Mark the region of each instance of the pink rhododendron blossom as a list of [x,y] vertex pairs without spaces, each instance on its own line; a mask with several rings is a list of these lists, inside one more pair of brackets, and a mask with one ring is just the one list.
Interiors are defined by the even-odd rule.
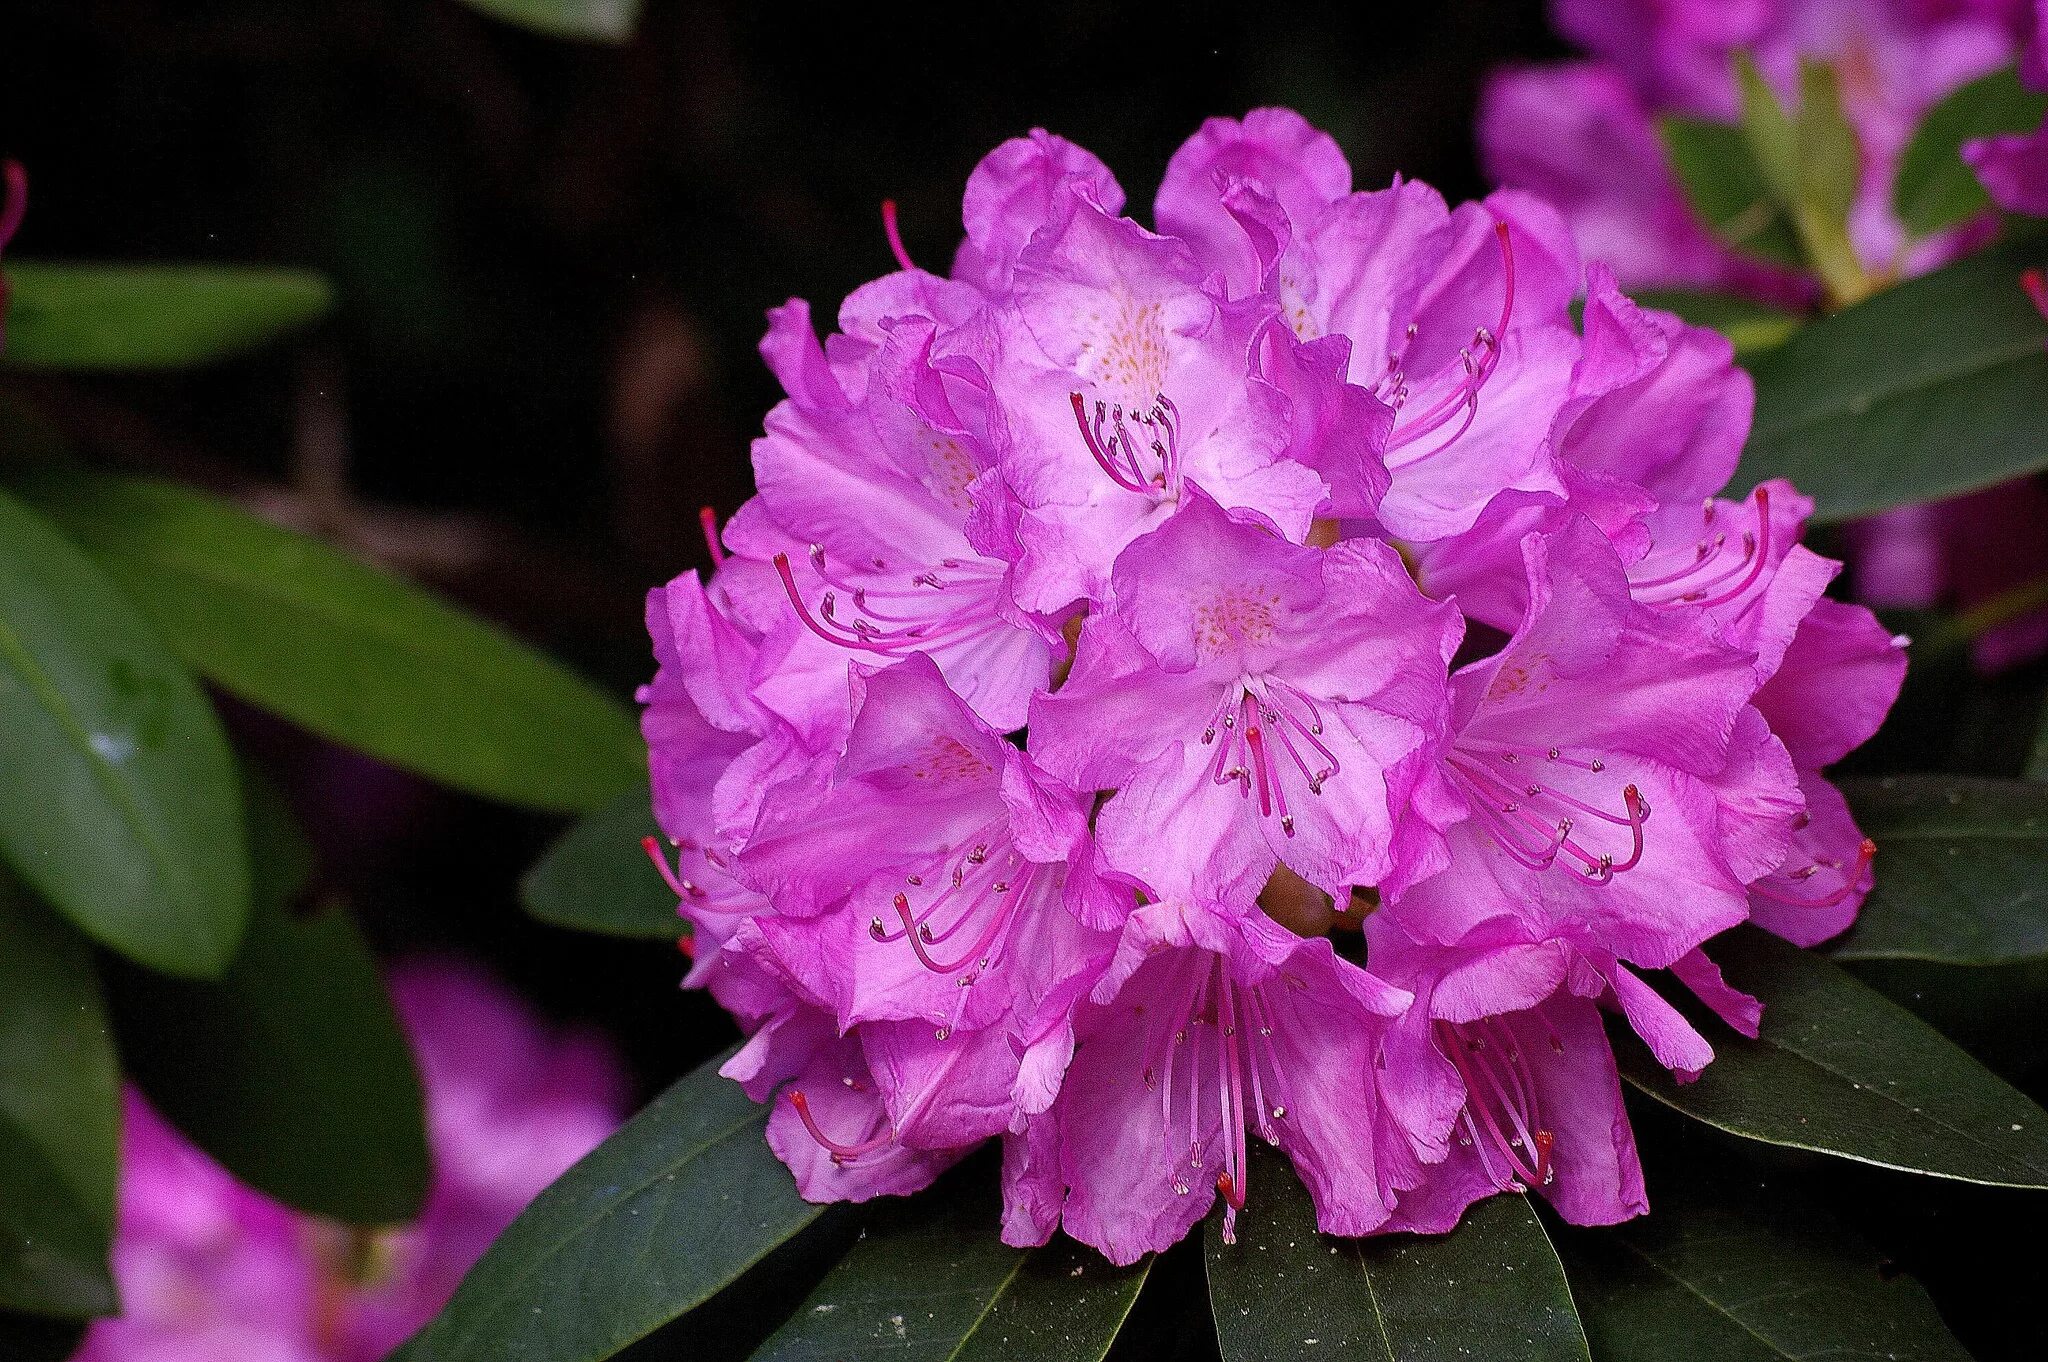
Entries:
[[[1504,71],[1491,82],[1479,110],[1479,140],[1489,173],[1501,183],[1541,193],[1559,208],[1587,259],[1607,266],[1625,287],[1721,290],[1800,310],[1820,303],[1824,291],[1815,272],[1740,251],[1717,237],[1689,206],[1654,123],[1666,114],[1732,124],[1740,115],[1735,60],[1748,57],[1780,100],[1795,106],[1801,63],[1820,62],[1834,69],[1859,152],[1857,192],[1844,226],[1868,288],[1933,268],[1982,241],[1997,226],[1989,215],[1915,241],[1892,212],[1893,181],[1913,131],[1936,104],[1963,85],[2018,60],[2022,81],[2046,89],[2040,0],[1752,0],[1730,5],[1691,0],[1554,0],[1558,28],[1592,54],[1592,60]],[[2013,484],[1982,497],[1886,513],[1850,527],[1854,585],[1862,599],[1877,605],[1928,606],[1949,598],[1966,608],[2039,572],[2040,556],[1997,554],[1988,546],[2002,540],[1999,509],[2040,499],[2031,484]],[[2048,215],[2048,128],[1966,142],[1961,151],[1999,206],[2014,212]],[[1979,641],[1974,654],[1986,670],[2010,666],[2048,650],[2048,612],[2036,612]],[[1465,585],[1453,566],[1438,568],[1445,581]],[[1594,330],[1589,286],[1587,339]]]
[[134,1092],[126,1098],[119,1217],[112,1254],[123,1314],[92,1325],[76,1362],[205,1362],[258,1358],[278,1362],[376,1362],[433,1317],[487,1246],[532,1198],[618,1126],[625,1104],[624,1079],[607,1048],[591,1037],[553,1032],[499,985],[465,965],[415,961],[393,971],[391,989],[421,1069],[433,1171],[425,1208],[413,1223],[390,1231],[358,1231],[289,1209],[242,1185],[172,1129]]
[[668,874],[697,954],[687,982],[713,990],[748,1037],[723,1071],[772,1108],[767,1141],[814,1201],[911,1193],[986,1140],[1003,1143],[1004,1238],[1036,1245],[1060,1228],[1120,1263],[1173,1244],[1220,1201],[1226,1241],[1254,1188],[1247,1145],[1264,1138],[1288,1154],[1328,1232],[1447,1231],[1475,1197],[1535,1187],[1572,1220],[1602,1224],[1642,1212],[1646,1196],[1599,1013],[1618,1012],[1682,1078],[1713,1062],[1713,1045],[1660,992],[1669,980],[1751,1035],[1761,1011],[1709,958],[1716,935],[1750,919],[1802,942],[1846,927],[1875,869],[1825,768],[1873,732],[1897,689],[1901,652],[1865,611],[1824,598],[1839,566],[1799,544],[1810,502],[1781,480],[1727,498],[1754,399],[1725,339],[1629,300],[1605,264],[1586,269],[1555,210],[1520,191],[1454,207],[1412,181],[1359,191],[1334,141],[1288,110],[1208,121],[1171,160],[1149,228],[1123,215],[1124,192],[1094,156],[1043,131],[998,147],[970,177],[952,278],[904,267],[856,291],[821,344],[801,303],[777,310],[763,351],[787,390],[754,454],[761,492],[731,519],[709,583],[687,574],[649,598],[658,674],[642,695]]

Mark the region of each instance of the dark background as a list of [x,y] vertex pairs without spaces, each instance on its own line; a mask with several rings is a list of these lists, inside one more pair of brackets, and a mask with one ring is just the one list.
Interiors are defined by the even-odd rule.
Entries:
[[[0,152],[30,167],[32,207],[15,249],[23,256],[307,265],[335,280],[340,305],[322,329],[289,345],[198,374],[22,383],[93,461],[170,475],[232,493],[438,586],[626,694],[651,670],[639,618],[643,590],[706,561],[697,508],[729,514],[748,493],[747,443],[778,393],[754,352],[765,309],[800,294],[827,320],[846,291],[891,267],[877,205],[896,198],[911,255],[943,271],[959,236],[958,195],[974,162],[1000,140],[1041,124],[1091,147],[1117,171],[1141,217],[1168,155],[1208,115],[1289,103],[1340,138],[1364,188],[1402,171],[1459,198],[1483,191],[1471,154],[1471,111],[1483,74],[1500,61],[1558,55],[1537,1],[1171,8],[1060,1],[931,10],[651,2],[637,39],[620,49],[552,42],[499,24],[450,0],[225,0],[184,6],[129,0],[10,0],[0,27]],[[325,888],[345,897],[386,951],[451,950],[481,957],[553,1014],[609,1029],[646,1095],[727,1042],[731,1030],[706,999],[679,994],[674,951],[546,929],[518,912],[513,886],[560,825],[435,789],[236,709],[241,736],[269,759],[322,848]],[[2045,1254],[2004,1227],[2039,1215],[2038,1197],[1952,1191],[1831,1163],[1769,1160],[1773,1173],[1820,1191],[1934,1289],[1950,1321],[1982,1356],[2036,1357]],[[1201,1355],[1198,1260],[1180,1253],[1160,1273],[1190,1277],[1187,1291],[1149,1290],[1118,1357]],[[654,1355],[739,1354],[774,1312],[726,1301],[653,1345]],[[1643,1112],[1644,1133],[1672,1162],[1727,1161],[1737,1147]],[[779,1256],[786,1293],[852,1229],[841,1227]],[[1967,987],[2005,987],[1983,971]]]

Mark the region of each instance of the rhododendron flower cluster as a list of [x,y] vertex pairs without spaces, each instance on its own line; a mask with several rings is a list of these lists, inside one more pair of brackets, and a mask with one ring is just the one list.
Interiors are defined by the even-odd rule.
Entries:
[[[1781,102],[1797,106],[1802,63],[1819,63],[1834,71],[1857,151],[1856,192],[1845,226],[1863,292],[1933,268],[1981,244],[1998,224],[1991,213],[1916,240],[1894,212],[1895,181],[1913,132],[1932,108],[1966,84],[2016,62],[2022,85],[2048,90],[2048,0],[1763,0],[1735,5],[1708,0],[1552,0],[1559,30],[1592,54],[1583,60],[1503,71],[1490,82],[1477,115],[1484,164],[1495,180],[1542,194],[1562,212],[1583,252],[1607,262],[1625,287],[1723,290],[1783,306],[1837,304],[1814,271],[1737,250],[1692,209],[1655,124],[1665,115],[1733,124],[1740,114],[1737,60],[1748,59]],[[2039,523],[2048,510],[2048,489],[2034,479],[1939,503],[1902,508],[1851,526],[1856,593],[1877,606],[1929,608],[1948,595],[1967,608],[2033,581],[2048,569]],[[2034,131],[1969,140],[1961,151],[1999,208],[2048,217],[2048,123]],[[1978,665],[1994,671],[2048,652],[2048,612],[2034,611],[1990,630],[1974,645]]]
[[389,982],[421,1070],[433,1167],[426,1205],[414,1223],[386,1232],[355,1230],[292,1210],[243,1185],[182,1138],[132,1092],[125,1103],[119,1222],[112,1254],[123,1314],[94,1324],[73,1362],[223,1362],[227,1359],[274,1359],[278,1362],[376,1362],[439,1311],[469,1267],[532,1197],[613,1131],[624,1114],[624,1080],[609,1050],[582,1035],[554,1035],[499,985],[464,965],[421,961],[399,966]]
[[1542,201],[1512,190],[1454,207],[1419,182],[1359,192],[1335,142],[1288,110],[1209,121],[1171,160],[1147,229],[1096,157],[1042,130],[995,149],[967,182],[964,241],[946,275],[915,266],[888,223],[901,268],[853,292],[822,342],[800,301],[775,311],[762,351],[787,392],[753,449],[758,491],[713,538],[710,580],[688,573],[648,598],[658,672],[642,694],[666,873],[691,931],[689,983],[711,989],[749,1035],[724,1071],[773,1108],[766,1137],[813,1201],[913,1192],[984,1141],[1002,1142],[1005,1240],[1036,1245],[1061,1228],[1121,1263],[1175,1242],[1220,1199],[1226,1239],[1250,1196],[1254,1138],[1290,1157],[1329,1232],[1447,1231],[1476,1197],[1536,1189],[1576,1222],[1615,1222],[1646,1206],[1601,1012],[1617,1012],[1679,1076],[1707,1066],[1713,1049],[1651,980],[1661,972],[1752,1035],[1760,1012],[1708,959],[1712,937],[1749,919],[1802,944],[1842,931],[1871,885],[1872,851],[1822,770],[1875,731],[1901,683],[1903,651],[1866,610],[1823,598],[1837,565],[1798,544],[1807,501],[1783,482],[1722,499],[1750,420],[1752,391],[1722,338],[1631,302]]

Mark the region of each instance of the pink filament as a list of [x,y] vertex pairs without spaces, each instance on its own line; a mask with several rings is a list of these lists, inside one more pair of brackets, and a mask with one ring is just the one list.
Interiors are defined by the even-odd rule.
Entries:
[[916,268],[905,247],[899,229],[897,205],[892,199],[884,199],[881,204],[881,213],[886,237],[892,253],[903,270],[913,272]]
[[[1842,902],[1861,887],[1868,869],[1874,861],[1877,849],[1874,841],[1867,838],[1861,842],[1856,859],[1849,868],[1843,869],[1837,860],[1831,867],[1842,870],[1843,882],[1832,892],[1817,899],[1809,899],[1778,892],[1768,887],[1766,881],[1759,881],[1750,886],[1753,892],[1771,901],[1795,907],[1818,908],[1832,907]],[[1816,862],[1793,874],[1772,877],[1802,882],[1822,869],[1824,863]]]

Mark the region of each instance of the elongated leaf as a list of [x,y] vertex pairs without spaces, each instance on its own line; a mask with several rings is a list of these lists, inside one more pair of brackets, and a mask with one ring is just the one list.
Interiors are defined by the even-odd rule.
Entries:
[[1430,1362],[1442,1358],[1513,1358],[1520,1362],[1588,1359],[1587,1346],[1560,1263],[1532,1208],[1522,1196],[1495,1196],[1472,1207],[1454,1233],[1437,1237],[1394,1235],[1357,1240],[1334,1239],[1317,1232],[1312,1201],[1283,1157],[1258,1148],[1246,1210],[1238,1218],[1238,1243],[1223,1243],[1219,1217],[1212,1215],[1205,1232],[1205,1253],[1212,1309],[1224,1362],[1268,1362],[1278,1358],[1327,1357],[1373,1362]]
[[902,1206],[888,1206],[844,1260],[828,1274],[788,1321],[753,1356],[753,1362],[847,1362],[883,1358],[907,1362],[997,1362],[1020,1357],[1042,1362],[1100,1362],[1122,1326],[1149,1271],[1149,1259],[1128,1269],[1115,1269],[1093,1252],[1064,1239],[1030,1252],[1005,1247],[995,1232],[999,1209],[991,1187],[954,1184]]
[[1721,240],[1735,249],[1785,266],[1799,267],[1803,262],[1796,234],[1755,157],[1741,127],[1666,116],[1657,125],[1670,163],[1691,208]]
[[301,271],[206,265],[170,266],[8,261],[5,272],[10,288],[4,361],[15,366],[56,369],[161,369],[207,364],[265,344],[316,321],[332,307],[331,288],[321,276]]
[[623,708],[570,672],[499,630],[310,537],[276,527],[215,498],[163,483],[103,478],[40,480],[24,492],[80,541],[154,619],[179,653],[223,688],[331,739],[462,789],[538,808],[572,810],[597,807],[644,777],[644,758],[632,719]]
[[2037,238],[2002,246],[1909,281],[1803,328],[1782,345],[1757,357],[1752,368],[1758,393],[1754,430],[1734,483],[1739,490],[1771,477],[1787,477],[1816,500],[1816,519],[1835,521],[1983,487],[2048,466],[2048,442],[2039,438],[2040,413],[2048,408],[2048,325],[2017,285],[2022,268],[2048,263],[2048,241]]
[[75,931],[0,879],[0,1018],[0,1123],[10,1124],[38,1148],[67,1185],[74,1200],[106,1234],[113,1225],[120,1122],[117,1060],[89,946]]
[[2048,711],[2044,711],[2040,725],[2035,735],[2031,751],[2023,773],[2029,780],[2037,782],[2048,782]]
[[1718,330],[1732,342],[1739,357],[1750,357],[1784,342],[1803,324],[1803,317],[1737,295],[1678,291],[1647,291],[1632,295],[1639,304],[1674,313],[1690,324]]
[[1715,1046],[1716,1058],[1696,1081],[1680,1085],[1659,1067],[1644,1046],[1617,1026],[1617,1054],[1625,1077],[1652,1097],[1687,1115],[1739,1136],[1931,1176],[1999,1186],[2048,1188],[2048,1114],[1917,1018],[1815,953],[1799,950],[1753,929],[1740,929],[1716,940],[1711,950],[1732,984],[1761,998],[1766,1008],[1760,1040],[1743,1039],[1689,1003],[1683,1005]]
[[442,1314],[394,1356],[394,1362],[499,1362],[597,1362],[701,1304],[818,1217],[824,1208],[804,1202],[762,1138],[767,1112],[717,1072],[722,1055],[685,1077],[540,1195],[477,1263]]
[[13,498],[0,493],[0,773],[0,851],[28,885],[95,939],[155,969],[215,978],[232,958],[248,911],[248,869],[235,775],[218,719],[195,683],[114,584],[71,544]]
[[2048,785],[1928,775],[1853,782],[1845,787],[1863,829],[1878,845],[1875,886],[1853,929],[1830,953],[1841,959],[1916,959],[1952,964],[1994,965],[2048,959]]
[[1924,1289],[1909,1277],[1884,1273],[1878,1253],[1786,1187],[1768,1181],[1733,1187],[1726,1179],[1712,1186],[1658,1187],[1650,1215],[1610,1229],[1568,1232],[1560,1245],[1595,1355],[1605,1362],[1797,1362],[1816,1357],[1893,1362],[1968,1362],[1968,1355],[1947,1331]]
[[642,839],[657,833],[645,785],[578,821],[521,879],[520,899],[531,915],[558,926],[613,935],[673,940],[688,928],[677,916],[676,899],[642,850]]
[[621,44],[632,36],[641,11],[641,0],[466,0],[472,7],[493,17],[554,37]]
[[106,1266],[107,1232],[92,1210],[81,1204],[66,1179],[31,1140],[6,1119],[0,1117],[0,1310],[22,1310],[37,1314],[78,1317],[109,1313],[115,1306],[114,1290]]
[[1988,195],[1970,167],[1960,157],[1960,147],[1967,141],[1996,134],[2028,131],[2038,126],[2048,108],[2048,95],[2026,89],[2019,81],[2016,67],[2010,66],[1958,88],[1933,107],[1916,128],[1901,159],[1893,188],[1893,206],[1910,233],[1922,237],[1948,228],[1992,207]]
[[334,908],[301,920],[290,912],[309,875],[312,855],[277,791],[259,773],[246,773],[257,901],[243,950],[226,977],[215,985],[140,976],[123,979],[115,995],[129,1068],[161,1114],[242,1180],[298,1208],[365,1226],[411,1219],[424,1198],[428,1165],[421,1087],[408,1046],[367,946],[346,914]]
[[367,945],[345,913],[333,908],[303,919],[288,911],[308,875],[310,855],[280,796],[261,778],[251,778],[250,823],[255,849],[257,904],[241,954],[223,981],[208,985],[141,976],[124,980],[114,996],[129,1068],[160,1113],[243,1181],[297,1208],[363,1226],[393,1223],[414,1217],[423,1202],[429,1170],[422,1093],[412,1055]]

